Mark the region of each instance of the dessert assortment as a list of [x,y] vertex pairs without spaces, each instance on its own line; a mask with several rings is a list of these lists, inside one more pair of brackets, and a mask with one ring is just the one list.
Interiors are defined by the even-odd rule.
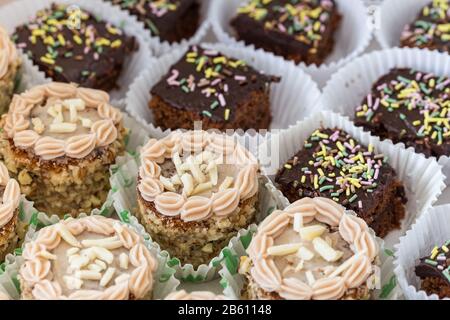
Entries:
[[[26,22],[0,29],[0,176],[0,260],[0,299],[43,300],[217,300],[240,299],[263,300],[357,300],[410,297],[417,293],[429,299],[450,299],[450,235],[444,227],[438,238],[415,236],[416,229],[427,229],[442,218],[434,216],[432,206],[443,187],[445,178],[435,158],[449,156],[450,118],[450,75],[406,67],[399,62],[370,85],[371,89],[352,108],[352,120],[322,109],[322,100],[316,99],[317,109],[306,114],[333,117],[335,126],[323,119],[317,127],[315,118],[288,119],[297,126],[284,126],[265,135],[253,132],[271,129],[281,113],[305,106],[304,93],[297,89],[298,99],[282,106],[274,106],[275,96],[287,95],[292,77],[280,68],[264,68],[251,56],[245,59],[214,49],[207,43],[186,44],[200,28],[205,0],[94,0],[110,5],[145,27],[139,31],[103,20],[84,8],[56,1],[35,12]],[[266,63],[299,68],[293,64],[322,65],[338,50],[338,36],[347,21],[340,0],[245,0],[234,11],[228,23],[238,41],[230,47],[248,46],[248,52],[274,58]],[[131,67],[142,70],[142,76],[125,81],[139,83],[145,72],[161,76],[143,95],[152,123],[130,118],[124,110],[138,107],[110,97],[109,92],[119,87],[119,78],[130,66],[125,60],[138,51],[143,30],[146,41],[155,38],[168,47],[183,44],[180,56],[165,70],[169,54],[151,58],[151,69],[144,64]],[[437,50],[448,56],[450,1],[431,0],[401,34],[401,46]],[[186,290],[182,284],[216,281],[219,276],[223,290]],[[271,157],[284,160],[269,174],[262,152],[271,145]],[[28,82],[27,71],[46,74],[39,84]],[[404,173],[413,161],[421,163],[415,172]],[[384,282],[388,271],[399,285]],[[408,263],[402,263],[412,247],[416,249]],[[36,70],[20,67],[30,63]],[[429,188],[429,194],[414,193]],[[402,155],[391,160],[393,153]]]

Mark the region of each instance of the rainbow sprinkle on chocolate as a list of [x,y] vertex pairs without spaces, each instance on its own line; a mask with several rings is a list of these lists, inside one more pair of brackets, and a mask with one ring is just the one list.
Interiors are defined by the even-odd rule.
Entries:
[[335,10],[335,3],[331,0],[252,0],[248,3],[238,8],[238,14],[243,15],[247,15],[253,19],[264,23],[264,29],[271,31],[275,31],[293,36],[295,40],[305,44],[311,47],[310,53],[315,54],[319,46],[323,35],[329,25],[331,13]]
[[[134,38],[125,36],[121,29],[109,23],[103,22],[86,11],[79,8],[53,4],[51,8],[38,11],[34,20],[28,24],[18,27],[12,37],[18,48],[22,49],[47,75],[57,81],[78,83],[86,87],[93,87],[101,89],[115,86],[115,80],[124,62],[126,55],[137,48]],[[103,83],[99,84],[97,79],[102,79]]]
[[416,148],[418,152],[423,152],[429,155],[438,155],[447,154],[444,146],[450,139],[450,78],[407,69],[394,69],[377,81],[370,93],[356,110],[355,124],[362,126],[383,138],[389,138],[396,142],[403,142]]
[[157,25],[154,20],[163,17],[171,12],[175,12],[180,6],[180,0],[144,0],[146,1],[138,0],[108,0],[115,5],[119,5],[123,9],[125,9],[138,16],[145,24],[155,35],[159,35],[160,31]]
[[446,281],[450,286],[450,239],[441,246],[435,246],[430,253],[430,255],[421,259],[420,260],[420,264],[416,267],[415,271],[418,277],[422,278],[431,277],[436,277],[440,278]]
[[450,0],[433,0],[431,3],[423,7],[416,21],[406,26],[401,36],[401,40],[402,46],[411,47],[417,47],[435,49],[445,52],[450,52]]

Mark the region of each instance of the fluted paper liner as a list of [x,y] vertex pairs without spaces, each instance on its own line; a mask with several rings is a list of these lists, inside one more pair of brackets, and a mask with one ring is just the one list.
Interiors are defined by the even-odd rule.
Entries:
[[[126,221],[130,219],[137,219],[132,215],[138,208],[136,186],[140,163],[139,152],[134,155],[127,155],[119,159],[117,165],[112,168],[111,184],[112,188],[112,193],[111,197],[114,202],[114,206],[121,220]],[[253,233],[256,229],[255,224],[240,230],[236,236],[232,238],[227,246],[221,250],[220,254],[214,258],[207,264],[202,264],[196,269],[190,264],[186,264],[182,265],[177,257],[172,257],[169,260],[169,266],[173,267],[176,271],[176,277],[184,281],[196,283],[205,282],[212,280],[216,277],[222,261],[228,261],[233,259],[230,254],[231,250],[236,250],[240,252],[247,247]],[[258,208],[256,214],[256,220],[261,221],[278,206],[277,200],[272,195],[267,178],[263,177],[260,180]],[[243,137],[235,136],[239,139],[243,139]],[[163,252],[168,255],[166,251]]]
[[[142,25],[137,23],[127,13],[108,3],[100,0],[18,0],[2,7],[0,11],[0,22],[11,35],[18,26],[31,22],[32,18],[36,15],[37,11],[50,7],[52,3],[72,5],[76,5],[86,10],[105,21],[113,24],[118,27],[122,27],[126,35],[130,36],[134,36],[139,44],[139,50],[131,54],[125,61],[122,72],[118,80],[119,89],[110,92],[112,99],[120,99],[124,97],[132,81],[138,76],[148,63],[152,55],[147,41],[144,36],[145,32]],[[26,74],[34,79],[34,84],[39,84],[51,81],[51,79],[46,77],[45,73],[39,70],[22,50],[20,50],[23,61],[27,61],[29,67]]]
[[[179,281],[174,276],[175,271],[167,265],[168,257],[165,253],[160,251],[158,246],[149,241],[150,237],[145,231],[142,225],[139,224],[135,218],[128,221],[121,221],[131,227],[144,238],[144,243],[153,256],[158,260],[158,267],[154,274],[154,282],[152,290],[152,299],[162,299],[168,294],[176,290],[179,285]],[[1,270],[0,279],[0,290],[6,291],[12,299],[20,299],[20,285],[17,278],[18,272],[25,259],[21,256],[22,248],[17,248],[14,254],[8,254]],[[46,226],[52,225],[57,223],[61,220],[57,215],[47,216],[44,212],[39,212],[33,207],[33,203],[25,200],[22,200],[23,208],[22,206],[23,213],[31,222],[30,226],[26,235],[24,243],[34,240],[37,236],[39,230]],[[95,209],[88,215],[102,215],[110,218],[113,211],[112,202],[110,201],[103,205],[102,209]],[[79,216],[84,218],[88,214],[83,214]]]
[[[340,27],[335,35],[335,43],[333,51],[327,58],[324,64],[319,66],[315,65],[307,65],[303,62],[298,65],[314,78],[314,80],[322,86],[335,71],[364,52],[368,46],[372,38],[372,25],[367,13],[367,9],[361,0],[336,0],[338,10],[341,14],[343,18]],[[230,26],[230,22],[237,12],[237,7],[249,0],[212,0],[209,15],[213,31],[220,42],[228,44],[238,44],[242,46],[247,45],[242,41],[238,41],[235,37],[234,29]],[[254,44],[248,46],[254,49]]]
[[395,258],[394,262],[395,268],[395,273],[398,279],[398,282],[406,298],[412,300],[439,300],[437,294],[429,295],[424,291],[420,289],[420,279],[415,274],[415,267],[421,258],[429,255],[434,246],[440,246],[450,239],[450,226],[449,219],[450,205],[444,205],[433,208],[428,212],[420,217],[404,237],[400,238],[400,242],[396,247]]
[[[208,13],[211,0],[197,0],[201,3],[200,12],[200,18],[199,25],[195,33],[192,37],[188,39],[184,39],[180,42],[172,43],[167,42],[169,41],[162,41],[159,37],[152,34],[151,30],[145,28],[144,23],[138,20],[137,17],[130,14],[130,18],[132,19],[134,23],[140,25],[144,30],[143,36],[150,48],[153,55],[157,57],[170,52],[177,49],[188,46],[188,45],[198,43],[204,39],[208,32],[210,24],[208,17]],[[116,6],[119,8],[121,6]]]
[[[429,72],[439,75],[446,76],[450,75],[450,56],[447,54],[427,50],[404,48],[395,48],[375,52],[362,56],[349,64],[334,74],[323,91],[322,104],[324,108],[336,112],[353,119],[356,108],[360,105],[363,100],[371,91],[372,85],[383,75],[387,73],[393,68],[411,68],[418,71]],[[447,177],[447,183],[449,183],[450,171],[450,156],[441,156],[438,160],[443,167],[443,172]],[[404,143],[397,143],[403,148],[405,148]],[[386,138],[386,141],[392,141]]]
[[382,48],[386,48],[399,47],[402,33],[405,27],[406,26],[414,21],[419,14],[422,7],[432,2],[432,0],[385,0],[380,6],[377,14],[376,29],[376,37]]
[[[445,187],[444,178],[440,165],[432,159],[428,159],[415,153],[412,149],[405,149],[388,141],[382,141],[357,127],[348,118],[329,111],[320,111],[289,129],[272,135],[271,140],[263,144],[260,149],[259,159],[264,165],[262,172],[272,177],[281,166],[303,148],[304,141],[317,129],[322,126],[326,128],[339,128],[345,131],[365,146],[372,144],[377,151],[388,157],[388,163],[396,171],[398,179],[404,184],[407,201],[406,206],[406,215],[402,222],[401,229],[392,231],[384,238],[382,273],[382,289],[379,293],[379,298],[393,298],[399,295],[395,288],[395,281],[393,277],[392,256],[393,246],[397,243],[399,238],[420,215],[428,210],[435,202]],[[289,202],[278,189],[275,193],[277,197],[284,198],[284,204],[288,206]],[[277,158],[273,155],[279,155],[278,163],[269,167],[270,162]],[[273,146],[279,146],[275,151]],[[272,149],[270,154],[267,149]]]
[[[234,45],[214,44],[202,44],[203,47],[219,51],[226,55],[243,60],[256,69],[270,75],[281,76],[281,82],[272,84],[270,96],[271,110],[273,116],[271,128],[285,128],[311,114],[317,109],[320,96],[320,92],[315,82],[307,74],[295,67],[292,63],[288,63],[280,58],[266,53],[261,50],[255,50]],[[170,71],[170,67],[174,64],[183,56],[187,49],[181,48],[157,59],[153,59],[146,70],[131,86],[126,98],[127,111],[142,124],[152,130],[159,129],[159,136],[164,134],[163,129],[154,127],[152,113],[148,105],[151,98],[150,89],[159,82],[162,77]]]

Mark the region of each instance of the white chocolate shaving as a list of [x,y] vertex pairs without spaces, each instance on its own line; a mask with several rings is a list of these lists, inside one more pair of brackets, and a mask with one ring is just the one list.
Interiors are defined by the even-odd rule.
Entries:
[[300,247],[297,253],[297,256],[301,259],[305,261],[309,261],[313,259],[314,257],[314,252],[311,251],[305,247]]
[[101,247],[109,250],[113,250],[122,247],[122,242],[116,237],[112,237],[108,238],[100,239],[94,239],[84,240],[80,243],[85,247]]
[[63,106],[68,109],[70,110],[72,108],[77,109],[75,110],[80,111],[85,110],[86,106],[85,101],[81,99],[67,99],[63,101]]
[[314,248],[316,252],[320,254],[322,258],[329,262],[333,262],[338,260],[342,257],[343,253],[344,252],[334,250],[326,241],[321,238],[317,237],[313,241]]
[[128,268],[129,262],[129,258],[127,254],[123,253],[121,253],[119,257],[119,264],[120,268],[127,270]]
[[160,180],[166,190],[168,190],[172,192],[176,192],[176,188],[175,187],[169,178],[167,178],[161,175],[160,178]]
[[114,275],[116,269],[111,267],[107,269],[100,281],[100,286],[105,287],[108,285],[108,284],[112,279]]
[[81,125],[86,128],[91,128],[93,123],[91,119],[87,118],[79,117],[80,121],[81,121]]
[[311,225],[313,226],[309,226],[301,228],[300,229],[299,233],[302,239],[305,240],[311,241],[315,238],[320,237],[326,230],[326,228],[324,226],[320,225]]
[[88,270],[81,270],[75,272],[75,277],[76,277],[83,280],[100,280],[102,277],[101,273],[99,272],[92,271]]
[[293,254],[297,252],[301,246],[301,244],[285,244],[283,245],[273,246],[268,248],[267,252],[269,255],[276,256],[283,256]]
[[75,132],[77,127],[76,124],[72,123],[63,122],[61,123],[54,123],[50,124],[50,126],[49,131],[52,133],[68,133]]
[[187,195],[185,196],[190,196],[194,190],[194,181],[191,175],[187,173],[186,173],[181,176],[181,180],[183,185],[183,193]]

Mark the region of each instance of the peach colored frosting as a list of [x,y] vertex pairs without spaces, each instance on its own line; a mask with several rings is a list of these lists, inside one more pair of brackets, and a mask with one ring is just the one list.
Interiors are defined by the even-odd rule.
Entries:
[[188,131],[183,133],[175,132],[161,140],[150,139],[141,151],[141,166],[139,170],[139,179],[138,189],[141,196],[145,201],[152,202],[159,213],[166,216],[177,217],[186,222],[200,221],[213,217],[224,218],[236,212],[240,203],[258,194],[258,172],[259,168],[256,160],[246,149],[231,138],[221,134],[211,134],[204,131]]
[[77,159],[83,159],[96,148],[108,146],[118,138],[118,128],[122,118],[121,112],[109,104],[109,95],[103,91],[78,87],[72,84],[54,82],[37,86],[19,95],[15,95],[11,103],[9,112],[6,117],[4,129],[8,137],[13,140],[14,144],[17,148],[33,150],[35,154],[44,160],[50,160],[65,156]]
[[21,281],[26,283],[26,287],[30,287],[33,298],[38,300],[59,299],[104,300],[124,300],[132,298],[139,299],[147,297],[151,292],[154,281],[153,277],[157,267],[157,261],[147,248],[142,237],[129,227],[115,220],[99,216],[91,216],[77,219],[70,218],[48,227],[41,229],[34,240],[24,245],[23,256],[25,260],[20,269],[19,273]]
[[205,291],[199,291],[191,292],[189,293],[184,290],[182,290],[171,293],[165,297],[165,300],[227,300],[225,296],[221,295],[217,295],[211,292]]
[[[257,233],[248,249],[249,258],[253,264],[250,273],[255,282],[265,291],[278,293],[283,299],[302,300],[328,300],[341,298],[348,289],[357,288],[366,282],[370,288],[368,279],[375,274],[374,264],[379,251],[378,245],[373,234],[363,220],[345,211],[345,208],[326,198],[304,198],[292,204],[283,211],[276,211],[266,218],[259,227]],[[320,232],[313,233],[311,228],[319,228]]]
[[14,213],[19,206],[21,193],[19,185],[17,181],[9,177],[8,169],[6,167],[1,161],[0,164],[0,184],[4,189],[3,196],[0,205],[0,229],[10,222],[14,215]]
[[0,27],[0,79],[4,77],[8,72],[9,67],[14,64],[18,57],[17,51],[14,44],[10,39],[8,34],[5,29]]

